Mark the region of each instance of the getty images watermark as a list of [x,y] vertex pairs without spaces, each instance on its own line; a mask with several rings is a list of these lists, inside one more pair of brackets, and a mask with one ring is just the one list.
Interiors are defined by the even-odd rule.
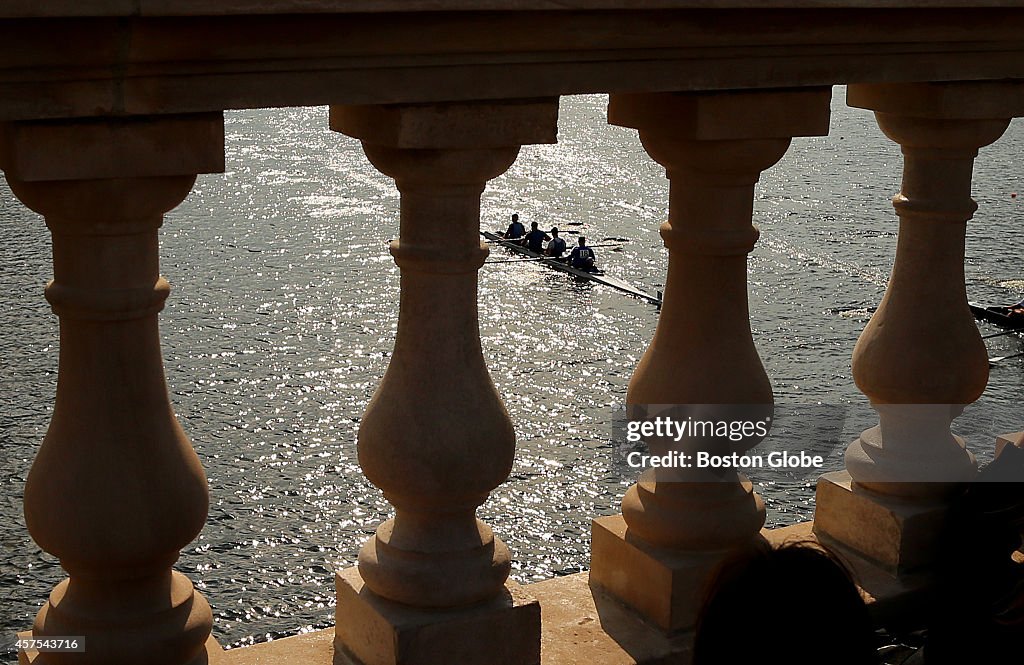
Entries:
[[[623,462],[622,472],[635,474],[644,472],[666,481],[704,481],[732,477],[731,471],[749,472],[756,469],[779,470],[787,476],[817,476],[832,467],[841,467],[841,434],[845,410],[818,405],[796,409],[781,409],[773,405],[724,405],[689,404],[685,405],[630,405],[628,412],[624,406],[616,414],[613,436]],[[799,413],[802,417],[797,429],[806,430],[810,422],[817,434],[801,443],[790,437],[779,437],[779,432],[792,428]],[[759,446],[771,434],[772,445]],[[687,471],[708,472],[690,475]]]
[[[951,482],[963,479],[963,466],[953,454],[948,465],[935,461],[940,450],[963,445],[968,438],[980,464],[991,460],[996,435],[1020,426],[1007,406],[980,401],[972,406],[940,409],[938,405],[888,405],[879,412],[867,404],[780,403],[763,405],[651,404],[620,406],[613,414],[612,440],[616,470],[625,478],[645,477],[667,482],[687,482],[732,481],[737,471],[759,482],[812,481],[822,474],[847,468],[846,452],[851,446],[860,455],[882,457],[894,454],[931,460],[929,465],[913,464],[895,482]],[[935,421],[935,414],[948,412],[954,431],[964,437],[955,437]],[[877,425],[880,414],[890,425],[885,442]]]
[[[707,469],[730,468],[804,468],[823,469],[825,456],[804,451],[771,450],[766,454],[750,454],[728,449],[732,446],[751,447],[768,435],[773,417],[769,416],[757,420],[721,419],[674,413],[682,409],[671,408],[662,412],[669,415],[658,415],[648,419],[628,420],[626,424],[626,439],[630,444],[661,439],[681,447],[701,441],[709,450],[695,445],[693,451],[670,449],[658,455],[633,450],[626,454],[627,465],[634,469],[657,468],[688,468]],[[727,440],[726,451],[715,444]]]

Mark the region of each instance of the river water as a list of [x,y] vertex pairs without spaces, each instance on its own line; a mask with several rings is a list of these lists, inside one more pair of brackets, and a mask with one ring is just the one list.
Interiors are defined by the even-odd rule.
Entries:
[[[385,244],[396,235],[398,198],[392,182],[369,166],[357,141],[328,131],[326,108],[227,112],[227,173],[201,176],[188,200],[167,216],[162,235],[162,270],[174,288],[161,321],[168,384],[176,410],[208,473],[212,503],[206,529],[183,553],[178,566],[212,602],[217,639],[235,646],[333,622],[333,567],[353,565],[359,545],[388,514],[389,506],[359,472],[354,445],[359,419],[387,364],[397,322],[398,274]],[[614,470],[609,434],[612,409],[623,401],[628,379],[656,325],[657,309],[619,293],[526,263],[485,266],[480,279],[481,334],[489,368],[515,422],[519,445],[514,471],[479,512],[515,553],[514,578],[524,583],[587,569],[590,518],[615,512],[628,480]],[[850,377],[849,357],[856,338],[883,292],[895,248],[897,224],[889,199],[898,188],[902,157],[866,112],[845,107],[843,88],[835,89],[830,137],[797,139],[783,161],[761,177],[754,211],[763,235],[748,264],[753,332],[779,401],[842,406],[851,433],[874,423]],[[628,238],[621,251],[598,250],[605,270],[652,292],[663,287],[666,260],[657,228],[666,215],[667,185],[662,169],[645,155],[634,132],[605,124],[605,96],[563,97],[558,145],[524,147],[515,166],[488,186],[482,205],[484,228],[501,228],[513,211],[529,222],[585,232],[593,242],[608,237]],[[0,474],[5,492],[0,508],[0,632],[24,629],[62,573],[54,559],[37,548],[25,529],[21,505],[24,480],[47,425],[56,383],[57,323],[41,293],[52,271],[46,226],[0,183]],[[1020,256],[1024,207],[1024,126],[1016,121],[998,143],[981,151],[973,190],[981,207],[970,227],[966,276],[971,298],[1001,303],[1024,295]],[[967,441],[985,460],[994,433],[1021,428],[1024,363],[1009,360],[992,370],[982,424],[974,423]],[[758,482],[773,526],[807,520],[813,514],[813,477]],[[990,356],[1024,351],[1024,343],[1012,336],[989,340]],[[841,465],[841,446],[828,463]]]

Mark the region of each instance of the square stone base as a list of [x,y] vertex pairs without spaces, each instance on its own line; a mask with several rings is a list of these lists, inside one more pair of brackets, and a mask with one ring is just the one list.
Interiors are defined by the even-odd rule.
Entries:
[[632,608],[666,632],[673,632],[693,627],[706,595],[706,588],[712,574],[721,561],[724,553],[680,553],[653,547],[628,536],[626,524],[621,514],[592,520],[592,548],[590,582]]
[[947,512],[946,505],[939,503],[915,503],[884,497],[854,486],[849,473],[841,471],[823,475],[817,483],[814,533],[824,544],[837,545],[871,561],[890,574],[899,577],[927,568],[934,561],[939,545],[938,540]]
[[1010,446],[1015,446],[1020,448],[1024,448],[1024,432],[1017,432],[998,436],[996,440],[996,457],[1000,454],[1005,447]]
[[336,573],[337,600],[335,638],[335,665],[536,665],[540,663],[541,615],[539,603],[514,582],[506,582],[506,593],[494,601],[485,604],[457,610],[424,610],[382,599],[366,589],[356,567]]

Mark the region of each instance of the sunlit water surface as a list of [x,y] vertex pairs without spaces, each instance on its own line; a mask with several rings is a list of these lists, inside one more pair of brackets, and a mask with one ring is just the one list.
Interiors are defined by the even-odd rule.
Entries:
[[[174,290],[161,319],[168,385],[178,414],[208,472],[212,506],[204,533],[183,550],[179,566],[208,598],[215,611],[215,635],[225,644],[239,644],[329,624],[333,619],[332,568],[353,565],[359,545],[389,513],[389,506],[359,472],[355,440],[361,415],[388,363],[397,321],[398,275],[385,243],[397,235],[398,196],[392,182],[369,166],[357,141],[328,131],[326,108],[227,112],[227,173],[201,176],[187,201],[167,216],[162,235],[162,267]],[[480,277],[480,327],[487,363],[517,427],[518,451],[512,475],[479,511],[515,552],[514,578],[523,583],[580,571],[588,566],[590,518],[615,512],[628,482],[615,468],[608,424],[658,320],[656,308],[618,293],[527,263],[485,266]],[[751,325],[779,401],[849,405],[851,433],[873,424],[850,375],[849,358],[855,340],[884,289],[895,247],[897,225],[889,200],[900,184],[901,156],[867,112],[845,108],[843,89],[836,89],[831,136],[796,140],[782,162],[763,176],[756,193],[756,219],[763,235],[749,262]],[[489,185],[483,199],[483,228],[502,227],[509,214],[601,238],[629,238],[621,251],[599,251],[605,270],[652,292],[662,288],[667,260],[657,229],[666,216],[667,184],[662,169],[645,155],[634,132],[606,125],[604,96],[562,98],[559,144],[524,147],[514,167]],[[52,557],[38,550],[25,529],[21,505],[25,477],[47,426],[56,382],[57,324],[41,294],[51,271],[48,233],[42,221],[0,185],[0,469],[5,489],[0,511],[0,586],[4,591],[0,631],[24,629],[62,573]],[[973,299],[999,303],[1022,296],[1021,222],[1024,188],[1020,168],[1024,131],[1018,122],[977,160],[974,193],[981,207],[970,227],[966,280]],[[1020,428],[1024,364],[1010,360],[992,371],[987,399],[994,415],[968,440],[984,460],[994,432]],[[813,513],[813,478],[760,483],[772,526],[807,520]],[[1024,351],[1018,337],[990,339],[991,356]],[[828,460],[833,469],[841,463],[841,446]]]

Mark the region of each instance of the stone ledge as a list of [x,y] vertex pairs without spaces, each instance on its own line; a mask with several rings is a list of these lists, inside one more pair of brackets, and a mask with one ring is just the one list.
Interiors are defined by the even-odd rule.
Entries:
[[278,665],[298,663],[309,665],[330,665],[334,660],[334,627],[246,647],[224,651],[216,658],[212,660],[210,665]]
[[[733,0],[759,6],[748,11],[725,10],[730,20],[724,21],[717,0],[689,0],[719,9],[658,12],[632,11],[586,11],[599,0],[579,0],[580,11],[545,11],[541,22],[528,11],[422,11],[414,13],[291,13],[328,0],[230,0],[214,3],[191,0],[161,0],[176,13],[206,11],[224,14],[220,19],[159,18],[151,0],[4,0],[0,13],[9,17],[0,26],[0,118],[4,120],[187,113],[238,108],[432,102],[531,97],[606,92],[802,87],[869,81],[992,80],[1024,78],[1019,43],[1024,7],[987,0],[965,9],[963,0],[917,0],[898,10],[887,0],[802,0],[808,7],[770,10],[756,0]],[[48,20],[16,17],[85,13],[125,5],[150,17],[132,22],[143,31],[132,40],[122,21],[71,18]],[[286,18],[268,13],[275,2],[290,2]],[[889,28],[894,12],[906,18],[897,32]],[[529,0],[553,8],[569,1]],[[605,0],[603,7],[624,6],[627,0]],[[227,3],[249,15],[231,17]],[[417,0],[425,7],[445,5],[437,0]],[[480,8],[479,2],[460,0],[462,7]],[[933,12],[940,3],[961,8]],[[349,0],[365,7],[375,0]]]
[[[591,588],[588,573],[584,572],[527,585],[524,589],[540,603],[542,616],[541,639],[541,665],[689,665],[692,645],[692,632],[684,632],[669,636],[605,593]],[[907,626],[907,617],[913,617],[924,608],[921,580],[898,580],[857,555],[838,548],[838,554],[854,574],[876,624],[892,627]],[[290,665],[295,662],[310,665],[330,665],[335,662],[334,628],[223,652],[210,665]],[[771,544],[817,541],[810,522],[761,532]]]
[[635,613],[606,593],[589,585],[589,573],[580,573],[531,584],[528,588],[542,606],[541,665],[574,665],[581,663],[592,665],[687,665],[691,660],[692,632],[686,632],[669,636],[652,624],[645,622]]
[[[602,592],[593,592],[588,585],[589,573],[579,573],[529,585],[525,588],[540,602],[542,615],[541,665],[685,665],[689,662],[690,634],[670,638]],[[329,665],[335,662],[334,627],[324,630],[223,652],[211,665],[290,665],[295,662],[310,665]]]

